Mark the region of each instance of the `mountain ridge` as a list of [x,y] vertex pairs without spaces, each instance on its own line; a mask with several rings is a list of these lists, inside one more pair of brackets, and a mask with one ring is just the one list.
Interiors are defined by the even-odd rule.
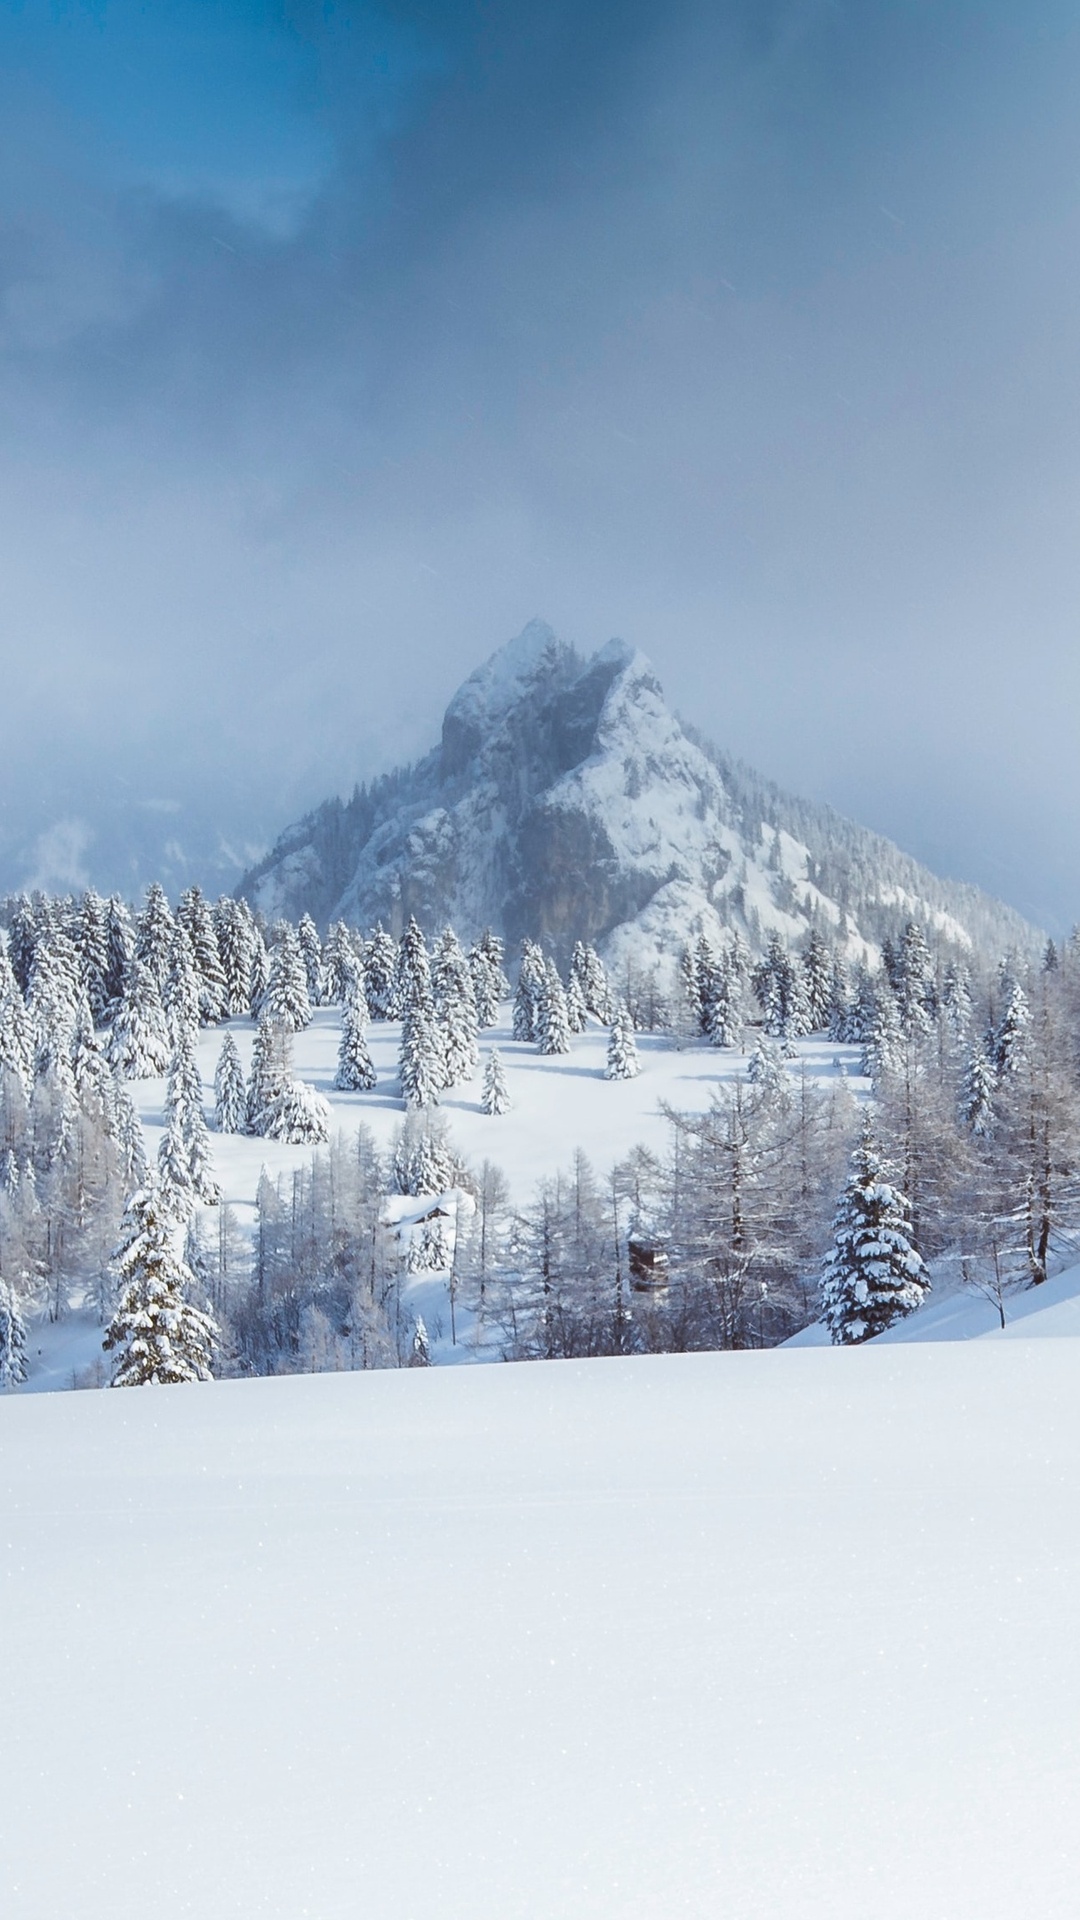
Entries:
[[561,955],[579,938],[598,943],[612,965],[669,957],[693,933],[739,928],[757,949],[773,931],[793,945],[816,923],[854,958],[868,956],[910,918],[924,920],[947,944],[973,952],[1034,951],[1040,935],[1020,914],[970,884],[941,878],[883,838],[822,805],[800,800],[722,751],[667,707],[655,668],[639,650],[615,639],[586,660],[536,619],[466,678],[446,707],[439,743],[420,760],[357,790],[351,801],[329,800],[289,827],[236,889],[271,918],[308,912],[323,925],[336,918],[397,929],[413,913],[430,934],[449,921],[470,938],[490,923],[507,938],[539,937]]

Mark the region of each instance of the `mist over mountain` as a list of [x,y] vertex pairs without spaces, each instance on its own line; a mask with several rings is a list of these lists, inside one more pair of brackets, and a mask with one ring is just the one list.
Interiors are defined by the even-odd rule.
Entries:
[[284,832],[268,856],[249,869],[238,890],[270,918],[309,913],[323,925],[338,917],[364,926],[380,920],[395,933],[412,914],[430,934],[447,922],[472,939],[489,923],[507,938],[541,937],[562,957],[578,939],[599,943],[611,963],[673,954],[691,932],[739,928],[757,949],[774,929],[793,944],[817,924],[855,956],[917,917],[963,949],[1031,951],[1038,935],[1019,914],[970,885],[937,877],[888,842],[824,808],[793,798],[714,747],[668,709],[655,671],[644,655],[616,639],[585,661],[543,622],[534,621],[465,680],[446,708],[440,742],[422,760],[357,789],[351,800],[330,799]]

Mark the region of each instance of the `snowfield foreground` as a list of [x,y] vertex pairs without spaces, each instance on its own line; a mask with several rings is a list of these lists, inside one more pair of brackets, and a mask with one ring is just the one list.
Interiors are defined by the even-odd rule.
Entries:
[[321,1376],[5,1400],[0,1405],[4,1559],[0,1906],[14,1920],[377,1916],[377,1920],[674,1920],[1010,1920],[1075,1915],[1080,1864],[1080,1401],[1075,1340],[1014,1339]]

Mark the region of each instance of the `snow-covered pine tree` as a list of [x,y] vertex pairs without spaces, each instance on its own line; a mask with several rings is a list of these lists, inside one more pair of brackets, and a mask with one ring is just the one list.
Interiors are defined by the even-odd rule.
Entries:
[[849,1042],[854,1038],[852,1026],[851,998],[847,967],[840,953],[835,951],[831,958],[829,1011],[827,1025],[827,1033],[830,1040],[841,1044]]
[[906,1039],[916,1039],[926,1034],[930,1028],[934,1004],[934,976],[929,952],[923,931],[915,921],[909,921],[904,929],[894,961],[895,991],[901,1030]]
[[205,1026],[219,1024],[230,1011],[230,995],[216,930],[214,914],[200,888],[194,885],[182,893],[177,912],[177,920],[183,927],[188,937],[197,990],[198,1021]]
[[445,1062],[440,1038],[430,1006],[421,999],[406,1005],[402,1020],[399,1056],[399,1074],[402,1096],[407,1107],[423,1108],[438,1104],[440,1093],[445,1085]]
[[317,929],[311,915],[306,913],[300,919],[297,929],[298,942],[305,969],[309,1001],[312,1007],[318,1007],[323,1001],[323,952]]
[[108,1045],[108,1055],[111,1066],[126,1079],[153,1077],[166,1071],[169,1059],[169,1045],[163,1009],[153,974],[145,963],[133,957],[116,1011]]
[[343,1008],[341,1037],[334,1086],[340,1091],[370,1091],[376,1086],[376,1075],[367,1043],[368,1009],[361,976],[358,968],[352,978]]
[[100,895],[91,889],[84,893],[75,921],[74,937],[79,967],[79,982],[89,1002],[93,1024],[104,1024],[108,1002],[109,945],[105,902]]
[[753,973],[753,987],[762,1009],[765,1030],[768,1035],[787,1044],[808,1031],[809,1014],[805,992],[800,975],[778,932],[774,931],[770,936],[764,959]]
[[801,958],[804,988],[811,1032],[825,1032],[829,1025],[833,999],[833,975],[832,956],[828,943],[816,926],[809,933]]
[[960,1099],[961,1115],[970,1132],[978,1137],[985,1137],[992,1132],[994,1121],[994,1104],[995,1078],[993,1069],[982,1046],[978,1044],[971,1053],[965,1070]]
[[403,1020],[409,1010],[422,1007],[430,1013],[434,1004],[429,957],[422,932],[414,916],[411,916],[401,936],[397,952],[395,976],[397,1005]]
[[247,903],[224,896],[213,907],[212,916],[224,981],[224,1012],[230,1017],[248,1016],[253,1004],[253,963],[258,937]]
[[147,889],[144,906],[136,921],[136,958],[150,970],[159,994],[163,994],[169,965],[174,923],[163,888],[158,882],[151,882]]
[[511,1104],[504,1071],[498,1049],[492,1048],[488,1055],[485,1067],[481,1098],[481,1110],[488,1116],[499,1116],[510,1110]]
[[12,974],[9,990],[0,996],[0,1074],[6,1069],[17,1079],[24,1093],[28,1093],[33,1073],[34,1055],[29,1018],[17,983]]
[[539,1053],[547,1055],[563,1054],[570,1052],[570,1035],[565,992],[553,960],[547,960],[538,998],[536,1017],[536,1036]]
[[195,1278],[176,1251],[176,1224],[155,1181],[151,1180],[132,1196],[124,1216],[121,1241],[113,1257],[121,1288],[120,1299],[103,1341],[103,1350],[117,1353],[111,1386],[124,1387],[152,1384],[178,1384],[212,1379],[212,1358],[220,1333],[213,1316],[194,1305]]
[[0,1390],[24,1384],[28,1374],[27,1331],[18,1297],[13,1287],[0,1276]]
[[425,1323],[422,1316],[416,1314],[409,1362],[410,1367],[429,1367],[431,1363],[430,1344]]
[[392,937],[379,922],[364,947],[363,964],[365,991],[371,1017],[375,1020],[389,1020],[397,1017],[399,1010],[397,987],[397,950]]
[[477,1029],[478,1019],[472,975],[467,959],[453,930],[448,926],[441,935],[436,947],[432,971],[436,1018],[442,1034],[446,1085],[452,1086],[471,1079],[478,1063]]
[[970,974],[965,966],[950,961],[944,972],[941,995],[941,1006],[947,1035],[954,1049],[963,1048],[970,1037],[973,1007]]
[[114,894],[108,900],[105,910],[105,920],[107,947],[107,963],[105,979],[106,994],[105,1017],[111,1019],[112,1011],[119,1002],[135,952],[135,934],[128,908],[119,896]]
[[265,1115],[263,1130],[265,1137],[290,1144],[320,1144],[329,1140],[330,1112],[328,1104],[309,1083],[290,1077],[274,1096]]
[[159,1144],[157,1160],[157,1173],[160,1202],[174,1222],[187,1222],[195,1206],[196,1197],[188,1144],[179,1112],[174,1112],[169,1118]]
[[577,976],[587,1011],[602,1023],[610,1023],[614,1009],[611,989],[606,971],[595,948],[587,943],[576,943],[570,968]]
[[264,1014],[259,1020],[253,1044],[251,1068],[247,1086],[246,1133],[257,1136],[265,1135],[268,1115],[279,1092],[292,1077],[292,1050],[290,1029]]
[[579,1034],[585,1031],[587,1026],[587,1011],[578,975],[571,970],[566,987],[566,1006],[568,1026],[571,1034]]
[[145,1141],[141,1124],[123,1078],[114,1071],[112,1102],[116,1142],[126,1190],[130,1192],[144,1185],[147,1169]]
[[357,981],[364,987],[364,971],[362,958],[353,942],[353,938],[346,924],[340,920],[331,924],[323,955],[323,996],[328,1005],[345,1005]]
[[103,1051],[97,1040],[88,996],[84,992],[76,1017],[75,1030],[71,1040],[70,1061],[76,1094],[83,1111],[104,1117],[111,1111],[113,1103],[113,1084],[111,1072]]
[[682,949],[678,964],[678,976],[681,998],[694,1033],[698,1035],[703,1034],[705,1013],[701,982],[699,978],[696,943],[688,943]]
[[1016,1071],[1023,1056],[1031,1020],[1030,1004],[1020,981],[1006,974],[1003,984],[1003,1010],[992,1039],[992,1061],[998,1079],[1002,1080]]
[[640,1070],[640,1063],[637,1051],[633,1025],[625,1004],[620,1004],[610,1031],[605,1076],[608,1080],[627,1080],[637,1076]]
[[747,1076],[767,1105],[779,1112],[789,1110],[791,1102],[791,1086],[778,1045],[762,1033],[757,1039],[755,1046],[748,1059]]
[[168,1032],[173,1043],[182,1030],[194,1035],[198,1027],[200,1011],[199,984],[190,937],[184,924],[178,919],[174,926],[170,945],[168,969],[161,997]]
[[822,1316],[834,1344],[854,1344],[874,1337],[920,1306],[931,1288],[925,1264],[909,1236],[910,1204],[891,1179],[866,1125],[853,1157],[851,1174],[837,1206],[833,1246],[824,1266],[821,1289]]
[[713,1046],[729,1049],[737,1047],[742,1036],[743,1022],[742,987],[737,970],[732,961],[729,949],[725,949],[716,958],[710,970],[707,999],[703,1003],[703,1031]]
[[898,1070],[902,1039],[896,999],[883,971],[875,983],[866,1022],[862,1036],[863,1053],[861,1071],[876,1081]]
[[535,1041],[538,1036],[538,1021],[539,1003],[545,975],[545,964],[541,949],[532,940],[526,939],[522,943],[521,956],[513,1003],[513,1037],[520,1041]]
[[233,1033],[225,1032],[215,1074],[215,1116],[217,1131],[224,1133],[240,1134],[246,1132],[247,1092],[238,1049]]
[[281,922],[270,956],[269,976],[260,1011],[292,1033],[301,1032],[311,1022],[311,1005],[308,992],[306,969],[296,929],[289,922]]

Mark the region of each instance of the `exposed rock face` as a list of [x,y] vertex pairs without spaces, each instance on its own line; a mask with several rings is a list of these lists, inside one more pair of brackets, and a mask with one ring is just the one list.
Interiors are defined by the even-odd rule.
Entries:
[[696,739],[668,709],[650,662],[617,640],[585,663],[541,622],[534,622],[466,680],[446,709],[440,745],[415,767],[384,779],[346,804],[332,801],[287,832],[238,890],[270,916],[310,911],[323,922],[340,917],[365,927],[380,919],[395,932],[412,913],[430,934],[449,921],[468,939],[490,923],[509,939],[540,937],[563,958],[578,938],[598,942],[615,964],[674,952],[691,932],[739,926],[757,947],[774,927],[794,942],[816,921],[855,956],[913,916],[936,926],[958,945],[1030,946],[1033,934],[1020,917],[969,887],[938,880],[887,843],[823,809],[790,800]]

